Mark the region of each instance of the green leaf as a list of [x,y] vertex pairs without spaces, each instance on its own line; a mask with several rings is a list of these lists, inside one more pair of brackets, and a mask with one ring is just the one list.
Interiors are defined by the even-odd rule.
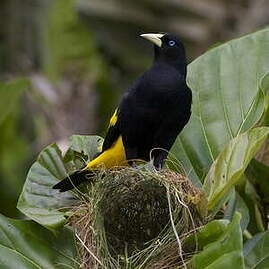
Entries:
[[242,241],[242,235],[240,225],[240,215],[238,212],[234,217],[232,222],[228,225],[225,233],[219,238],[213,242],[206,245],[201,252],[193,256],[192,261],[195,269],[224,269],[231,268],[244,269],[243,251],[242,250],[243,246]]
[[78,264],[74,261],[77,257],[73,232],[69,229],[65,228],[61,230],[59,234],[56,236],[52,233],[36,223],[28,220],[16,220],[7,218],[0,214],[0,265],[1,269],[56,269],[66,269],[79,268]]
[[1,123],[12,109],[13,107],[16,103],[19,97],[24,90],[28,89],[30,85],[28,80],[26,79],[18,79],[11,82],[7,83],[0,82],[0,97],[1,95],[0,102],[0,123]]
[[244,184],[238,188],[237,188],[240,193],[240,195],[244,200],[248,208],[250,219],[249,225],[248,226],[248,230],[251,234],[255,234],[259,232],[263,232],[265,229],[265,219],[264,221],[265,214],[261,199],[262,198],[258,195],[257,191],[253,185],[244,174],[243,179],[244,177]]
[[86,136],[84,135],[74,135],[69,138],[69,142],[70,146],[69,150],[72,150],[73,152],[77,152],[85,155],[88,158],[84,161],[88,161],[94,158],[95,154],[98,152],[100,152],[100,145],[102,144],[103,140],[104,139],[98,136],[91,136],[90,139],[85,139]]
[[229,201],[228,204],[227,208],[225,210],[224,215],[224,219],[230,220],[231,221],[235,213],[235,212],[239,212],[241,215],[242,216],[240,224],[241,226],[242,231],[244,231],[247,229],[250,219],[249,210],[246,204],[239,194],[235,191],[233,191],[232,194],[232,196]]
[[207,245],[214,242],[220,238],[226,232],[229,221],[227,220],[214,220],[199,228],[199,229],[197,233],[190,236],[184,241],[184,246],[185,244],[188,249],[195,249],[195,245],[197,244],[198,250],[201,250]]
[[268,203],[269,201],[269,167],[263,163],[253,159],[250,163],[250,164],[247,170],[247,176],[251,183],[255,185],[257,189],[262,200]]
[[269,231],[262,233],[256,235],[251,239],[246,242],[244,246],[244,252],[245,268],[248,269],[268,269],[269,267]]
[[[263,125],[268,126],[269,124],[269,95],[267,94],[265,102],[266,106],[266,110],[263,116],[261,121]],[[261,82],[260,88],[265,89],[266,92],[268,92],[269,78],[269,73],[267,74],[263,77],[263,78]]]
[[[66,217],[68,214],[68,208],[78,202],[76,198],[71,192],[60,193],[58,190],[53,190],[52,187],[54,185],[60,180],[64,179],[70,171],[78,168],[75,163],[67,158],[63,159],[61,151],[56,144],[52,144],[42,151],[36,161],[29,170],[24,186],[17,205],[18,209],[31,219],[52,230],[63,226],[66,221]],[[92,159],[96,151],[102,139],[96,136],[72,136],[70,140],[71,145],[68,151],[71,155],[74,149],[80,152],[83,151],[86,156],[86,161]],[[92,147],[92,149],[88,149],[87,147]]]
[[190,121],[184,129],[176,141],[172,149],[172,153],[181,163],[194,182],[198,184],[199,180],[203,180],[209,170],[212,163],[217,157],[229,140],[250,129],[260,120],[265,108],[265,99],[264,92],[269,86],[269,80],[267,79],[261,84],[261,79],[269,71],[269,53],[268,49],[269,43],[269,30],[268,28],[252,34],[230,41],[207,52],[189,65],[188,70],[188,83],[193,93],[192,115]]
[[[245,175],[248,180],[248,184],[246,185],[245,192],[246,201],[248,201],[248,206],[250,210],[252,219],[251,223],[251,227],[252,233],[257,231],[262,232],[265,228],[267,220],[266,221],[266,216],[269,212],[268,201],[269,203],[269,167],[263,163],[253,159],[250,163],[246,171]],[[262,152],[265,150],[262,148]]]
[[260,128],[255,128],[238,136],[230,141],[214,162],[204,182],[204,186],[203,187],[207,195],[208,201],[208,209],[211,210],[216,206],[221,199],[225,195],[229,192],[232,186],[234,186],[240,178],[244,172],[252,158],[253,158],[268,135],[269,133],[269,127],[258,127]]

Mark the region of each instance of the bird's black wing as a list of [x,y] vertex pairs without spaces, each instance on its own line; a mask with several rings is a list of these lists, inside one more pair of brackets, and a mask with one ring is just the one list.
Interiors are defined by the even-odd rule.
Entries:
[[133,160],[138,159],[148,161],[150,156],[150,150],[152,149],[154,134],[157,131],[162,115],[158,104],[159,98],[155,98],[155,94],[149,91],[149,84],[143,75],[136,80],[136,82],[128,90],[124,96],[120,105],[121,112],[120,121],[121,126],[120,127],[127,160]]
[[102,152],[110,148],[116,141],[120,135],[119,120],[119,108],[117,108],[111,118],[110,121],[106,136],[103,143],[102,148]]

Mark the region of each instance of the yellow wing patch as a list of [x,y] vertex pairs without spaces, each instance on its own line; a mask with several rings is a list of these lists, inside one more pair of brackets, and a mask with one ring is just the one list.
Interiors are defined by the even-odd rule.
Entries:
[[112,145],[113,146],[102,153],[96,158],[87,164],[87,166],[83,169],[87,170],[98,168],[98,166],[102,166],[105,168],[111,168],[117,166],[126,166],[129,164],[126,160],[125,150],[123,145],[122,138],[120,135],[116,142]]
[[116,109],[110,120],[110,122],[109,126],[114,126],[116,124],[118,117],[118,109]]

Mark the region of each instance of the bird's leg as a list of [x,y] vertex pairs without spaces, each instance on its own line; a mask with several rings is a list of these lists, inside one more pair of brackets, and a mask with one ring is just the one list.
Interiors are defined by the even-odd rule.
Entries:
[[125,151],[126,157],[128,161],[128,163],[131,167],[136,168],[137,168],[137,165],[135,161],[137,158],[137,148],[135,147],[127,147],[129,148],[125,148]]
[[135,161],[130,161],[128,162],[131,167],[137,169],[138,169],[138,166]]
[[157,150],[153,150],[156,151],[155,155],[153,151],[153,162],[153,163],[155,167],[157,170],[161,170],[163,167],[165,159],[167,158],[168,152],[164,150],[160,149],[155,149]]
[[153,163],[156,168],[156,169],[160,170],[163,166],[166,159],[168,155],[168,153],[172,146],[178,134],[181,130],[181,126],[177,126],[176,128],[173,119],[171,119],[167,118],[161,126],[160,124],[160,128],[159,130],[156,134],[154,138],[154,142],[153,146],[152,154],[154,162]]

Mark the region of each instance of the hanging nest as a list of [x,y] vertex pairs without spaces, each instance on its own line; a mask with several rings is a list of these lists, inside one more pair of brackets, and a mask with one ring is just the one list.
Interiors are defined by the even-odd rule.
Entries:
[[153,170],[125,168],[116,170],[99,173],[95,184],[89,188],[87,194],[81,196],[81,204],[73,209],[74,213],[70,219],[70,223],[75,229],[80,248],[79,252],[81,257],[81,268],[86,269],[109,268],[150,268],[154,269],[175,268],[187,263],[190,254],[184,252],[184,238],[204,223],[203,215],[206,201],[201,190],[193,186],[191,182],[186,176],[167,170],[157,172]]

